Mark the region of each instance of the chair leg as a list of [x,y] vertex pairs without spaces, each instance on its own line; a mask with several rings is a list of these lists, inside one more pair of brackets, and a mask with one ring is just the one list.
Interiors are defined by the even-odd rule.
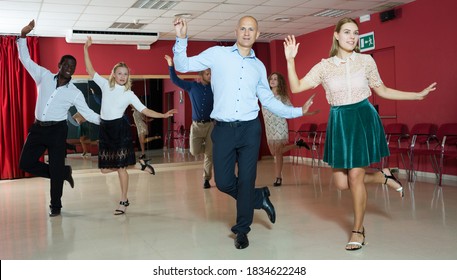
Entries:
[[413,182],[414,180],[414,156],[412,152],[410,151],[408,155],[409,155],[409,169],[408,180],[409,182]]
[[430,154],[430,159],[432,166],[434,172],[436,177],[436,180],[439,184],[439,168],[438,163],[435,156],[431,155]]
[[406,164],[404,158],[403,154],[401,153],[400,152],[400,156],[403,166],[405,169],[406,174],[409,180],[409,178],[410,174],[409,169]]
[[444,165],[444,154],[441,154],[440,159],[439,172],[439,184],[437,185],[442,186],[442,177]]

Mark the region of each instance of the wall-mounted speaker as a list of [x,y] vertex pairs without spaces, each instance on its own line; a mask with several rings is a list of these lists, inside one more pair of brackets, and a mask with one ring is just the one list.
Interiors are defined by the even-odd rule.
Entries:
[[395,18],[396,17],[395,12],[395,10],[393,9],[391,10],[385,11],[380,13],[380,18],[381,22],[383,22],[391,20]]

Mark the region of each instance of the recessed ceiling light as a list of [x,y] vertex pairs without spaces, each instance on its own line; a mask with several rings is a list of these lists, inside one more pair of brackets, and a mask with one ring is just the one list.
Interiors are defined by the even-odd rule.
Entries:
[[279,17],[277,18],[276,18],[273,20],[283,22],[288,22],[292,20],[288,17]]

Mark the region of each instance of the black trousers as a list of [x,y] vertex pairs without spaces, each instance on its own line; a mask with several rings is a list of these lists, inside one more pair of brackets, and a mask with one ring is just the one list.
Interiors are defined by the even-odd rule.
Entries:
[[[260,122],[258,118],[251,121],[235,122],[216,122],[212,133],[214,176],[216,184],[219,190],[231,196],[236,199],[237,216],[236,223],[231,230],[235,233],[248,233],[253,220],[254,209],[261,209],[263,196],[261,190],[255,188],[257,165],[262,130]],[[238,174],[235,174],[235,169],[237,163],[238,165]]]
[[[63,185],[64,179],[68,177],[70,173],[70,166],[65,166],[66,146],[66,141],[68,129],[66,120],[50,126],[45,126],[35,123],[30,127],[28,135],[23,147],[20,158],[20,168],[25,171],[34,175],[50,179],[50,192],[51,200],[50,207],[55,208],[62,208],[61,200],[63,189]],[[47,149],[48,151],[49,164],[45,163],[39,160]]]

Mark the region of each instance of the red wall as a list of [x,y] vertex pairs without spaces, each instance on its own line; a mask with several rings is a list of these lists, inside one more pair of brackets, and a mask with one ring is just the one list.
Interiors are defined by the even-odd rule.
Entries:
[[[395,60],[395,88],[407,91],[419,91],[426,87],[433,82],[438,82],[437,90],[430,94],[424,101],[397,101],[396,121],[405,123],[411,128],[415,123],[424,122],[431,122],[439,125],[448,122],[457,122],[457,111],[455,107],[457,103],[457,53],[455,49],[457,43],[455,15],[453,13],[457,8],[457,0],[417,0],[397,8],[397,17],[389,22],[380,22],[379,14],[373,14],[370,21],[359,24],[359,29],[361,34],[374,31],[377,50],[393,48]],[[296,59],[297,76],[302,77],[317,63],[323,58],[328,57],[334,27],[307,34],[296,38],[300,42],[299,53]],[[326,100],[323,88],[321,86],[307,92],[292,95],[292,102],[297,106],[302,105],[311,93],[317,92],[313,108],[320,109],[321,113],[314,116],[304,117],[289,121],[291,129],[297,129],[302,122],[312,122],[319,123],[327,121],[329,106]],[[282,41],[270,42],[272,71],[287,73],[286,63],[284,57]],[[457,165],[454,160],[452,164],[447,166],[445,173],[457,175]],[[427,162],[421,162],[421,169],[431,171]]]
[[[455,34],[455,19],[451,11],[457,8],[457,1],[451,0],[440,0],[438,6],[435,0],[418,0],[401,7],[401,16],[391,21],[380,23],[379,14],[371,15],[371,21],[362,23],[359,26],[361,33],[375,31],[376,49],[395,48],[395,77],[397,89],[409,91],[420,91],[431,83],[436,81],[438,85],[437,90],[431,94],[424,101],[398,101],[397,120],[405,123],[411,126],[418,122],[433,122],[438,124],[457,121],[457,112],[453,105],[457,104],[457,81],[456,77],[457,63],[457,54],[454,49],[457,42]],[[320,31],[298,37],[297,41],[301,43],[298,56],[296,60],[296,66],[299,77],[303,77],[313,66],[323,58],[328,57],[334,26]],[[319,92],[315,99],[314,108],[324,109],[325,113],[307,117],[308,121],[323,122],[327,119],[328,106],[323,89],[321,86],[306,93],[297,94],[292,96],[294,104],[298,105],[303,104],[309,95],[313,92]],[[276,52],[276,60],[272,62],[272,70],[287,73],[283,51],[282,41],[273,41],[270,48]],[[293,120],[293,124],[296,129],[302,120]]]
[[[93,65],[97,72],[102,75],[108,75],[115,64],[121,61],[125,62],[131,68],[131,75],[164,75],[168,76],[168,67],[164,57],[165,54],[172,55],[172,47],[175,41],[158,41],[151,45],[151,50],[137,50],[136,45],[101,45],[95,44],[90,47],[90,54]],[[56,38],[42,37],[40,40],[40,57],[41,65],[48,69],[57,71],[57,65],[62,55],[66,54],[70,54],[76,57],[78,64],[74,75],[87,75],[84,67],[83,44],[67,44],[64,38]],[[211,46],[215,46],[215,42],[203,42],[198,41],[189,43],[188,52],[189,55],[194,55]]]
[[[394,52],[395,88],[408,91],[420,91],[435,80],[438,84],[437,90],[423,101],[396,101],[396,121],[412,125],[419,122],[432,122],[438,124],[449,122],[457,122],[457,111],[454,107],[457,103],[457,60],[454,12],[457,8],[457,0],[417,0],[397,8],[397,19],[381,23],[378,14],[371,15],[371,21],[359,24],[361,34],[375,31],[376,50],[392,48]],[[163,75],[168,78],[167,64],[163,58],[165,54],[172,54],[173,41],[158,41],[151,46],[151,50],[137,50],[135,46],[95,45],[91,47],[91,56],[95,69],[101,74],[109,74],[113,65],[120,61],[126,62],[132,70],[132,75]],[[296,62],[297,72],[300,77],[304,76],[320,59],[328,57],[333,31],[332,27],[296,38],[301,44]],[[57,70],[57,64],[61,56],[68,53],[74,55],[79,62],[75,75],[86,75],[83,60],[83,44],[67,44],[63,38],[42,38],[40,40],[40,61],[45,68]],[[303,117],[289,121],[290,129],[297,129],[302,122],[326,123],[329,109],[323,88],[320,86],[308,92],[292,95],[292,102],[300,107],[311,93],[318,93],[314,101],[313,109],[318,109],[322,112],[314,116]],[[268,72],[277,71],[287,74],[283,50],[282,39],[268,43],[256,43],[254,49],[259,58],[264,62]],[[164,92],[176,90],[175,99],[175,106],[180,112],[175,120],[190,126],[191,112],[190,102],[186,96],[183,104],[179,104],[178,88],[165,79],[164,84]],[[217,43],[193,41],[189,43],[188,54],[194,55]],[[262,140],[261,155],[269,154],[264,135]],[[457,167],[455,163],[453,168],[446,168],[446,174],[457,174]],[[429,170],[426,165],[422,169]],[[381,73],[386,70],[379,69]]]

